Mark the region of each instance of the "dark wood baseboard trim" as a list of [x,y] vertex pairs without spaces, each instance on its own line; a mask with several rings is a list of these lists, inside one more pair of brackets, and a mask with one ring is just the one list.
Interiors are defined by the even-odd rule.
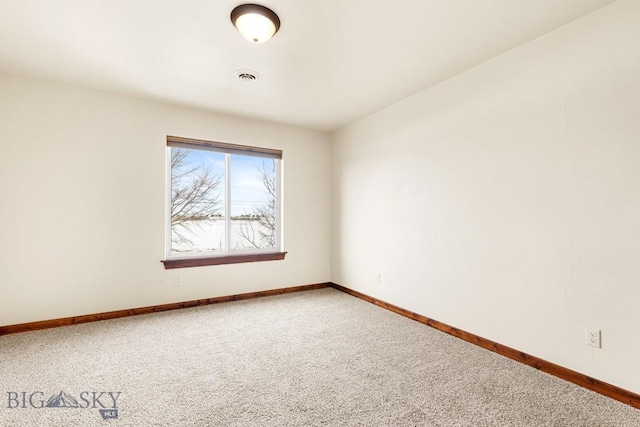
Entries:
[[244,300],[291,293],[325,288],[331,286],[330,282],[314,284],[247,293],[196,300],[122,310],[86,315],[48,320],[26,323],[4,326],[0,326],[0,336],[11,334],[79,324],[132,316],[206,305],[216,304],[226,302]]
[[168,311],[178,309],[265,297],[325,288],[331,287],[368,302],[451,335],[534,368],[634,407],[640,409],[640,395],[528,354],[443,323],[334,283],[317,283],[319,284],[306,285],[196,300],[93,314],[4,326],[0,326],[0,336],[18,333],[125,317]]
[[434,328],[458,338],[509,358],[598,393],[640,409],[640,395],[569,369],[495,342],[424,316],[385,302],[378,299],[331,282],[331,287],[398,314]]

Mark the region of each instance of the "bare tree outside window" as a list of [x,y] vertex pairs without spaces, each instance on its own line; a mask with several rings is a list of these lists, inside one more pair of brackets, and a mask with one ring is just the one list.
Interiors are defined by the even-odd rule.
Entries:
[[171,151],[171,219],[172,243],[185,247],[192,246],[191,231],[201,225],[202,221],[222,216],[224,203],[222,199],[222,176],[213,172],[210,166],[198,161],[191,161],[193,150],[178,148],[173,147]]
[[266,194],[266,203],[261,204],[253,208],[251,212],[243,216],[244,221],[240,222],[237,231],[242,238],[242,242],[237,245],[244,247],[250,246],[257,249],[275,247],[276,245],[276,184],[275,163],[273,160],[263,161],[259,164],[255,164],[256,170],[255,178],[264,186]]

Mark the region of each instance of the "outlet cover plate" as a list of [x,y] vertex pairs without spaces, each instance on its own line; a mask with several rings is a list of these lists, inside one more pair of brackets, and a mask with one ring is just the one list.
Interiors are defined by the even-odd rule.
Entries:
[[585,339],[586,346],[587,345],[596,348],[601,348],[601,330],[586,328]]

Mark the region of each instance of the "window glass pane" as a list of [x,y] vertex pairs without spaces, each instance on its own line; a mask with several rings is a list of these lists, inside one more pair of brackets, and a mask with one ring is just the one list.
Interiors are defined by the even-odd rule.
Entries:
[[225,251],[225,207],[224,200],[225,178],[225,154],[215,152],[171,147],[171,253],[180,254],[205,251]]
[[230,166],[230,207],[231,223],[230,250],[276,248],[276,160],[267,158],[231,154]]

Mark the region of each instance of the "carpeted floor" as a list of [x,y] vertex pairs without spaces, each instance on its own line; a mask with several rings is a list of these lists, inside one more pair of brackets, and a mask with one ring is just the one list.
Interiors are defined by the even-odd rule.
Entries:
[[602,427],[640,426],[640,411],[482,349],[332,289],[320,290],[202,307],[0,337],[0,426],[253,426],[260,427],[283,426],[551,426]]

